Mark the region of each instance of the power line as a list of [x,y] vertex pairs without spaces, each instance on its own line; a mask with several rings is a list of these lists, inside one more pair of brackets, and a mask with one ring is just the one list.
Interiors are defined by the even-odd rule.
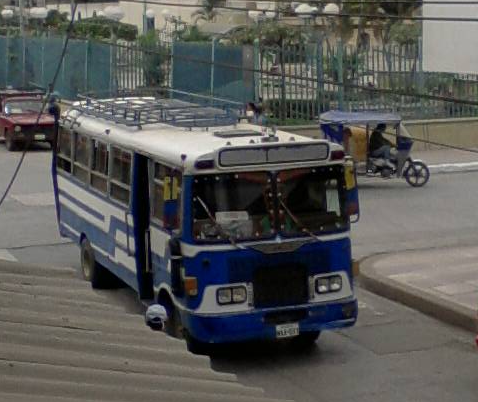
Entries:
[[[68,44],[71,34],[73,28],[74,18],[76,13],[77,5],[76,0],[74,6],[72,13],[72,17],[67,29],[66,37],[57,67],[53,79],[43,100],[42,106],[36,120],[34,127],[38,127],[41,116],[43,115],[46,104],[51,95],[54,90],[55,84],[60,72],[66,52]],[[2,205],[15,181],[18,174],[21,168],[27,152],[29,148],[29,141],[27,141],[19,161],[9,182],[0,200],[0,206]]]

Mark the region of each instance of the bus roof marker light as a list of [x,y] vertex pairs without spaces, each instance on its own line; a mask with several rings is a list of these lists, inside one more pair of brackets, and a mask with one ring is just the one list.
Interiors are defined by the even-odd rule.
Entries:
[[336,150],[331,152],[330,157],[331,160],[340,160],[345,158],[345,155],[344,151],[340,150]]
[[196,169],[200,170],[209,169],[213,169],[214,167],[214,160],[210,159],[206,159],[208,160],[197,160],[194,165]]

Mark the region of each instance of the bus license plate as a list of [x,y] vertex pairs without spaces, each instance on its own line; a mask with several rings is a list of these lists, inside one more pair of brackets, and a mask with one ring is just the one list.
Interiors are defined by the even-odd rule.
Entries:
[[34,140],[45,140],[46,136],[45,138],[45,134],[35,134],[34,136]]
[[290,323],[288,324],[277,325],[276,328],[276,338],[287,338],[297,336],[299,335],[299,324],[297,323]]

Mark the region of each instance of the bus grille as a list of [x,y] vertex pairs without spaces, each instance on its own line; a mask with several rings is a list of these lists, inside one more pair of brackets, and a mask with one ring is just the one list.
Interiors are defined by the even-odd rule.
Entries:
[[307,267],[300,265],[292,266],[266,267],[256,269],[253,276],[254,304],[256,308],[260,308],[284,306],[302,304],[308,302],[308,278]]

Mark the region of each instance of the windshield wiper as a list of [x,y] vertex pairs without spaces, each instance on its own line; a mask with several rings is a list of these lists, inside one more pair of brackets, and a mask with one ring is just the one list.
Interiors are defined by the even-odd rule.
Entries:
[[242,245],[238,245],[233,237],[229,234],[227,232],[223,227],[221,224],[219,224],[210,211],[206,203],[198,196],[196,196],[196,198],[208,216],[208,217],[213,224],[218,230],[220,234],[224,237],[235,247],[239,249],[246,249],[246,247]]
[[304,225],[290,210],[284,202],[280,197],[276,197],[281,205],[289,216],[298,227],[301,228],[304,233],[306,233],[312,238],[320,242],[324,241],[321,239]]

